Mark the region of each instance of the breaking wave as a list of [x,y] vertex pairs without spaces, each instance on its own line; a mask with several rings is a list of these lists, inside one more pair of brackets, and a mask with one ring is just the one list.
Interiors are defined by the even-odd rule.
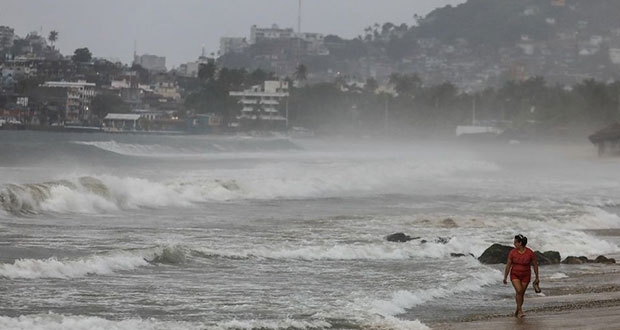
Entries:
[[223,169],[161,174],[162,182],[136,177],[120,177],[112,175],[94,175],[75,177],[71,176],[48,182],[23,184],[17,183],[0,185],[0,208],[10,213],[24,215],[45,212],[68,213],[97,213],[146,207],[155,208],[173,206],[186,207],[198,202],[249,199],[285,199],[331,197],[355,194],[377,194],[401,191],[414,188],[416,180],[449,176],[455,173],[478,171],[496,171],[494,164],[482,162],[444,163],[431,164],[416,162],[396,163],[389,161],[363,163],[349,161],[318,163],[310,162],[288,162],[265,165],[260,164],[244,171]]
[[181,156],[194,157],[203,157],[209,154],[217,153],[242,152],[259,152],[281,150],[298,150],[300,147],[287,138],[255,138],[233,137],[213,137],[192,141],[186,137],[176,140],[172,138],[167,139],[161,143],[129,143],[119,142],[115,140],[99,141],[77,141],[74,143],[94,147],[101,150],[127,156],[154,157],[177,157]]
[[285,259],[308,260],[406,260],[414,258],[443,258],[453,253],[460,253],[458,246],[450,243],[445,244],[432,242],[422,243],[418,240],[406,243],[396,244],[390,242],[371,244],[343,244],[320,246],[308,246],[304,247],[292,246],[260,247],[249,247],[245,249],[232,250],[204,248],[197,248],[194,252],[197,256],[207,258],[218,257],[236,259],[247,259],[251,258],[262,259]]
[[363,325],[357,325],[354,320],[337,323],[319,319],[300,320],[289,318],[274,320],[233,320],[214,323],[171,321],[161,321],[153,318],[147,319],[138,318],[121,320],[110,320],[99,317],[87,316],[70,316],[50,313],[50,314],[27,315],[13,318],[0,316],[0,328],[4,329],[23,330],[80,330],[103,329],[130,330],[140,329],[149,330],[306,330],[339,329],[382,328],[400,330],[429,330],[427,326],[418,321],[406,321],[397,319],[393,317],[383,317],[375,316],[375,320]]
[[128,251],[119,251],[106,254],[89,256],[75,259],[63,259],[51,258],[42,260],[38,259],[20,259],[11,264],[0,264],[0,278],[19,279],[54,278],[65,279],[77,278],[92,275],[109,275],[121,271],[130,271],[140,267],[144,267],[153,264],[179,264],[185,261],[185,253],[182,247],[176,246],[167,246],[149,249]]
[[473,272],[465,279],[461,280],[456,283],[446,283],[437,287],[417,290],[413,292],[405,290],[398,291],[393,293],[390,299],[382,300],[365,300],[354,303],[366,310],[370,310],[381,315],[396,315],[404,313],[409,309],[435,299],[449,297],[457,294],[469,292],[478,292],[484,287],[490,285],[497,284],[499,278],[501,278],[501,271],[490,268],[486,268]]
[[[0,209],[13,214],[20,215],[36,214],[44,212],[63,213],[91,213],[91,214],[144,207],[189,206],[193,203],[207,200],[209,196],[204,196],[201,191],[197,191],[196,187],[189,187],[182,184],[172,184],[153,182],[146,179],[136,178],[123,178],[112,176],[102,176],[98,178],[89,176],[32,184],[7,184],[0,187]],[[233,182],[224,182],[217,180],[203,183],[202,188],[217,194],[221,191],[229,191],[237,188]]]

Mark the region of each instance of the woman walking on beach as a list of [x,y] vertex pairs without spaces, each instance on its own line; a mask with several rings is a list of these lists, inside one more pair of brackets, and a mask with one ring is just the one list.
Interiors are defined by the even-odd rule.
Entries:
[[539,282],[539,272],[538,265],[535,253],[530,249],[526,247],[528,238],[520,234],[514,237],[514,243],[515,248],[510,251],[506,264],[504,275],[503,283],[507,285],[507,278],[510,273],[510,278],[515,291],[516,306],[515,317],[524,317],[525,315],[522,309],[524,299],[524,295],[531,279],[531,268],[533,265],[535,276],[534,285],[537,289]]

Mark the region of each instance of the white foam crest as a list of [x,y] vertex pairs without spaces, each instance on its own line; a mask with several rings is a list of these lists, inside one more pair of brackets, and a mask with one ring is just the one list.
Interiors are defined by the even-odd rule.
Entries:
[[144,256],[125,252],[121,252],[108,255],[98,255],[75,260],[60,260],[53,258],[43,260],[31,259],[25,259],[17,260],[12,264],[0,264],[0,276],[11,279],[59,278],[63,279],[76,278],[91,275],[106,275],[111,274],[117,271],[125,271],[148,265]]
[[548,278],[552,280],[554,280],[567,278],[569,277],[565,274],[560,272],[556,272],[556,273],[551,274]]
[[0,316],[0,329],[11,330],[101,330],[105,329],[122,330],[204,330],[203,324],[184,322],[167,322],[150,319],[107,320],[99,317],[81,316],[67,316],[55,314],[40,314],[15,317],[15,318]]
[[[213,173],[202,173],[196,172],[181,180],[185,182],[193,182],[197,184],[206,184],[202,194],[211,198],[219,198],[218,194],[223,192],[225,197],[233,199],[239,198],[260,199],[322,197],[361,193],[384,193],[410,191],[418,180],[428,180],[438,177],[445,177],[463,172],[480,171],[484,172],[497,170],[497,166],[491,163],[469,160],[454,162],[437,161],[433,162],[406,160],[383,159],[366,161],[353,159],[333,160],[320,163],[314,162],[309,163],[300,161],[260,164],[255,167],[242,172],[236,171],[220,171],[215,178]],[[223,181],[234,181],[238,186],[239,190],[217,192],[209,190],[213,179],[219,179]],[[211,179],[205,181],[205,177]]]
[[276,330],[281,329],[323,329],[332,327],[329,322],[321,320],[313,320],[311,321],[288,319],[276,320],[233,320],[219,323],[213,327],[209,327],[206,329],[215,330],[228,330],[235,329],[233,330],[243,329],[247,330],[258,329],[272,329]]
[[[613,242],[588,233],[587,229],[600,229],[617,228],[620,223],[620,219],[617,215],[596,207],[582,206],[568,209],[555,209],[556,212],[534,218],[524,214],[517,216],[506,216],[479,220],[488,228],[501,228],[501,232],[481,230],[480,235],[473,233],[469,240],[471,246],[468,250],[467,245],[462,245],[461,250],[454,244],[454,251],[470,252],[478,256],[487,248],[489,243],[499,243],[511,246],[512,237],[518,232],[528,237],[528,247],[534,250],[547,251],[551,250],[560,252],[562,258],[570,255],[594,257],[603,254],[620,253],[620,246]],[[457,242],[454,237],[449,244]]]
[[156,207],[173,206],[185,207],[191,206],[193,202],[198,202],[203,200],[202,196],[197,196],[191,193],[191,191],[180,189],[177,187],[162,183],[150,181],[146,179],[131,177],[120,177],[105,175],[98,178],[105,183],[112,196],[122,208]]
[[[204,201],[205,197],[191,189],[187,189],[182,186],[150,181],[145,179],[130,177],[123,178],[109,175],[104,175],[99,177],[87,176],[80,176],[37,185],[15,185],[13,189],[14,193],[19,199],[9,206],[10,210],[17,212],[34,212],[45,211],[63,213],[97,213],[144,207],[163,207],[170,206],[187,207],[192,205],[192,203]],[[222,184],[215,182],[213,187],[222,186]]]
[[80,213],[97,213],[103,211],[111,211],[118,210],[118,206],[112,201],[103,196],[79,188],[75,189],[65,186],[58,185],[50,188],[50,192],[47,199],[41,201],[40,206],[41,210],[63,213],[73,212]]
[[443,258],[452,253],[467,251],[466,243],[461,242],[444,244],[428,242],[422,245],[419,241],[412,241],[407,243],[395,244],[389,242],[373,244],[339,244],[320,246],[307,246],[301,247],[284,245],[272,247],[255,247],[237,250],[228,250],[205,248],[198,248],[197,251],[206,255],[233,258],[255,258],[278,259],[321,260],[405,260],[415,258]]
[[162,145],[129,144],[125,143],[119,143],[113,140],[109,141],[79,141],[74,143],[79,144],[93,146],[100,149],[118,154],[132,156],[144,156],[159,157],[167,155],[177,155],[190,152],[185,150]]
[[221,201],[240,199],[244,198],[247,194],[242,189],[235,180],[220,180],[216,178],[197,178],[193,179],[186,179],[176,180],[166,184],[169,187],[188,200],[195,202],[208,200]]
[[455,285],[453,281],[444,281],[448,283],[440,283],[438,287],[427,289],[418,290],[414,292],[403,290],[395,292],[389,300],[378,300],[361,302],[357,303],[364,308],[380,315],[388,316],[402,314],[408,309],[434,299],[446,297],[459,293],[480,291],[485,286],[496,283],[501,276],[501,271],[489,268],[484,268],[483,271],[475,272],[471,273],[468,278],[458,281]]
[[585,210],[587,213],[581,216],[576,219],[576,225],[578,225],[577,229],[599,229],[620,228],[620,217],[616,214],[611,213],[597,207],[585,207]]
[[[531,248],[535,250],[546,251],[551,250],[558,251],[563,259],[568,256],[582,256],[595,257],[602,254],[620,253],[620,247],[614,243],[605,240],[581,231],[571,230],[553,230],[555,231],[535,232],[529,235],[528,239],[532,244]],[[530,247],[529,242],[527,247]]]
[[430,328],[417,319],[412,321],[408,320],[403,320],[389,315],[387,316],[377,317],[369,322],[368,327],[371,329],[399,330],[430,330]]

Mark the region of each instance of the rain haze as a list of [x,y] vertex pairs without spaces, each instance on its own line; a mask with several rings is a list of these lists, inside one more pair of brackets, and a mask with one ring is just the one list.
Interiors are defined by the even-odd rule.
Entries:
[[[70,54],[77,48],[88,47],[96,56],[118,59],[125,63],[131,62],[135,44],[138,54],[153,54],[166,57],[168,68],[196,59],[201,53],[204,44],[207,55],[218,51],[220,37],[248,37],[251,25],[265,27],[276,24],[283,28],[291,27],[296,30],[298,25],[298,0],[244,0],[218,1],[183,0],[177,1],[155,0],[131,0],[86,1],[72,0],[46,1],[0,0],[0,22],[15,28],[17,34],[23,36],[32,31],[42,31],[45,36],[52,30],[60,32],[57,46],[63,53]],[[338,35],[344,38],[353,38],[363,33],[364,28],[375,23],[383,24],[387,22],[413,24],[413,14],[424,15],[437,7],[464,2],[460,0],[391,0],[385,1],[363,0],[313,0],[302,2],[302,31]]]
[[[620,81],[620,0],[552,0],[303,0],[301,33],[296,33],[299,0],[164,1],[160,0],[0,0],[0,329],[19,330],[290,330],[609,329],[620,322],[620,212]],[[220,37],[231,37],[229,50],[218,56]],[[525,234],[531,253],[513,239]],[[254,24],[261,28],[250,43],[246,41]],[[515,259],[520,271],[507,270],[506,262]],[[540,280],[541,292],[531,290],[535,280]]]

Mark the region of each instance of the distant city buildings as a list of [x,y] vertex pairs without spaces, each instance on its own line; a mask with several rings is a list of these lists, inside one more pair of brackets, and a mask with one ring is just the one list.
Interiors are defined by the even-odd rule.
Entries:
[[260,28],[255,25],[251,26],[250,39],[249,44],[255,44],[259,42],[267,40],[290,39],[294,37],[295,33],[292,28],[280,29],[277,24],[273,24],[271,28]]
[[182,64],[179,67],[176,71],[177,74],[184,77],[197,77],[200,70],[200,65],[205,65],[209,63],[215,64],[215,58],[210,57],[206,57],[203,50],[203,55],[199,57],[197,61],[190,62]]
[[133,64],[135,65],[139,65],[145,69],[149,71],[158,72],[167,72],[166,63],[166,57],[158,56],[149,54],[139,55],[135,54]]
[[[251,26],[249,39],[242,38],[224,37],[220,39],[220,48],[219,53],[220,57],[230,57],[230,54],[242,54],[247,55],[241,59],[251,58],[252,63],[260,63],[259,66],[263,69],[274,72],[278,75],[283,76],[292,75],[302,58],[312,56],[325,56],[331,54],[325,43],[324,36],[319,33],[312,33],[308,32],[298,33],[291,28],[281,28],[275,24],[270,27],[259,27],[255,25]],[[251,64],[247,67],[253,67]],[[235,62],[237,66],[239,62]]]
[[9,49],[13,46],[14,42],[15,35],[14,34],[14,29],[7,26],[0,26],[0,51],[4,51]]
[[240,53],[244,51],[249,45],[247,42],[246,38],[234,37],[221,37],[220,40],[220,47],[219,54],[220,56],[231,53]]

